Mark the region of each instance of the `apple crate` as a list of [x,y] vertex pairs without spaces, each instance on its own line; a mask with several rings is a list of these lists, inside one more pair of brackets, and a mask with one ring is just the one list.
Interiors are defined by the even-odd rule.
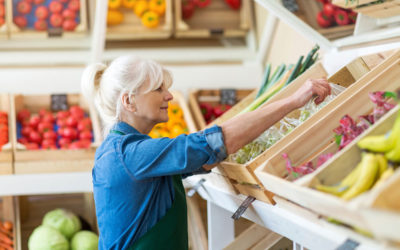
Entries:
[[317,20],[317,14],[321,11],[323,7],[321,3],[317,1],[301,0],[297,0],[298,5],[300,10],[296,14],[306,22],[313,28],[328,39],[332,40],[348,36],[353,34],[355,26],[354,24],[350,24],[342,26],[337,26],[326,28],[322,28],[318,25]]
[[[201,89],[199,90],[194,90],[190,91],[189,96],[189,106],[191,110],[198,128],[201,130],[205,128],[207,124],[204,118],[200,107],[200,103],[203,102],[209,103],[213,106],[220,104],[221,100],[221,93],[222,93],[220,89]],[[255,90],[233,90],[235,94],[236,101],[241,101]]]
[[106,39],[110,41],[113,40],[127,40],[160,39],[166,39],[172,36],[173,28],[172,0],[166,0],[166,10],[164,16],[160,20],[158,27],[154,28],[148,28],[143,25],[140,18],[136,16],[132,9],[125,8],[121,7],[118,11],[119,11],[123,14],[124,18],[123,22],[117,25],[107,26]]
[[13,173],[13,154],[12,147],[13,143],[11,137],[12,139],[12,120],[10,116],[11,112],[11,107],[10,96],[7,94],[1,94],[0,97],[0,111],[5,112],[8,114],[8,143],[4,144],[1,148],[0,153],[0,175],[14,174]]
[[[102,140],[99,120],[94,107],[88,104],[83,96],[79,94],[66,94],[67,106],[78,105],[90,116],[92,122],[93,138],[92,143],[88,149],[76,149],[72,150],[62,149],[38,150],[27,150],[25,146],[17,142],[17,136],[16,132],[12,134],[12,138],[14,145],[14,170],[15,174],[42,173],[72,172],[81,171],[91,171],[94,164],[94,157],[96,149]],[[27,109],[32,113],[38,113],[40,109],[52,110],[51,107],[52,100],[51,95],[14,95],[12,99],[12,113],[11,117],[12,121],[13,131],[17,131],[17,127],[16,116],[19,111],[23,109]]]
[[375,18],[386,18],[399,15],[400,13],[400,0],[387,0],[380,3],[379,2],[371,5],[365,5],[377,1],[375,0],[359,0],[354,2],[343,0],[333,0],[332,3],[343,8],[350,8],[354,11],[358,13]]
[[82,230],[87,230],[95,232],[97,234],[98,232],[93,195],[92,193],[78,193],[74,194],[39,195],[23,196],[16,197],[18,208],[16,211],[20,223],[19,227],[20,231],[20,243],[21,247],[17,249],[28,250],[28,240],[34,229],[42,224],[42,220],[46,213],[55,209],[60,208],[66,209],[72,212],[80,218],[82,226]]
[[[400,236],[397,229],[400,225],[400,208],[399,204],[400,196],[399,188],[400,182],[400,169],[395,170],[395,173],[384,182],[381,186],[375,187],[351,200],[347,201],[335,196],[315,190],[313,187],[318,184],[332,185],[341,181],[360,161],[362,151],[357,147],[357,143],[363,136],[384,134],[391,129],[400,110],[399,106],[388,113],[345,148],[328,161],[324,167],[309,175],[307,179],[303,181],[302,185],[290,185],[290,192],[288,189],[289,185],[283,179],[279,179],[281,185],[278,187],[285,192],[276,192],[286,198],[321,215],[333,218],[350,225],[358,227],[372,232],[376,238],[400,242]],[[265,179],[259,175],[265,186],[273,178]],[[274,190],[278,190],[277,186]]]
[[[339,120],[346,114],[353,118],[370,113],[374,105],[369,99],[368,93],[376,91],[395,91],[399,86],[398,76],[400,73],[400,51],[387,59],[351,86],[344,92],[325,107],[326,113],[324,117],[315,121],[311,118],[303,124],[308,126],[305,126],[300,135],[293,139],[290,143],[278,150],[275,150],[273,155],[264,161],[260,167],[254,172],[266,190],[295,202],[299,202],[298,188],[308,182],[314,175],[312,174],[302,177],[294,181],[287,173],[284,160],[282,154],[287,153],[293,164],[297,166],[303,163],[311,161],[315,164],[320,155],[326,153],[333,153],[338,151],[334,138],[333,129],[339,126]],[[324,163],[315,173],[321,171],[339,156],[342,152],[346,152],[352,146],[347,146],[336,154],[333,158]]]
[[19,217],[16,211],[18,211],[17,197],[9,196],[2,196],[4,197],[0,197],[0,220],[1,222],[6,221],[10,221],[13,225],[12,235],[13,237],[13,249],[17,250],[21,249],[21,241],[20,228]]
[[210,5],[203,8],[196,7],[193,15],[187,19],[183,19],[182,14],[182,0],[175,0],[175,27],[174,36],[180,38],[200,38],[223,37],[245,37],[248,31],[251,27],[251,0],[243,0],[241,3],[241,8],[238,10],[231,9],[224,0],[219,0],[211,1]]
[[[32,39],[57,38],[72,38],[85,36],[88,30],[87,11],[87,2],[84,0],[57,1],[53,0],[38,0],[30,2],[31,1],[15,0],[6,0],[7,6],[7,14],[10,38],[13,39]],[[69,22],[65,21],[61,24],[67,26],[65,27],[54,24],[60,19],[52,17],[49,6],[53,2],[67,2],[57,6],[58,10],[61,6],[62,11],[69,10],[64,14],[69,17]],[[46,10],[48,18],[44,18],[45,21],[35,27],[35,23],[38,19],[37,15],[46,16]],[[69,7],[70,3],[74,7]],[[65,13],[61,11],[62,15]],[[39,26],[44,28],[42,30]],[[61,17],[58,14],[57,17]]]
[[[301,124],[295,128],[288,134],[282,138],[269,148],[258,156],[245,164],[242,164],[226,161],[221,162],[221,167],[230,178],[238,182],[238,183],[235,187],[240,190],[248,188],[252,188],[250,192],[255,193],[254,188],[258,188],[259,193],[258,197],[265,197],[261,201],[270,200],[272,203],[271,196],[272,195],[265,191],[269,191],[257,177],[254,171],[266,161],[267,161],[277,153],[275,152],[280,152],[300,136],[313,124],[317,123],[324,118],[329,111],[344,100],[345,96],[351,96],[357,88],[352,86],[357,80],[370,71],[370,68],[367,66],[362,58],[357,58],[333,75],[328,81],[339,84],[344,87],[348,88],[342,93],[328,104]],[[307,78],[319,78],[324,76],[323,66],[317,64],[291,83],[288,88],[280,92],[272,98],[269,102],[283,98],[290,95],[302,85]],[[300,114],[299,110],[295,110],[285,117],[298,118]],[[338,82],[334,79],[347,79],[347,81]],[[237,185],[244,185],[242,188],[238,188]],[[279,122],[275,126],[279,127]],[[343,76],[347,74],[349,76]]]

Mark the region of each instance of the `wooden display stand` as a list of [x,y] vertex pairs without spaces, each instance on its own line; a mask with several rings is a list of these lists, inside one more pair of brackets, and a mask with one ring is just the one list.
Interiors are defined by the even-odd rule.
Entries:
[[371,3],[377,0],[359,0],[352,3],[350,1],[342,0],[333,0],[332,4],[339,6],[343,8],[352,8],[355,12],[360,13],[367,16],[375,18],[386,18],[395,16],[400,15],[400,0],[387,0],[381,3],[377,3],[369,6],[361,7],[357,7],[362,5]]
[[[218,89],[202,89],[200,90],[191,90],[189,93],[189,106],[193,115],[198,128],[200,130],[204,129],[207,125],[200,108],[200,102],[206,102],[212,105],[216,105],[220,103],[221,97],[220,98],[221,91]],[[246,97],[254,91],[252,90],[236,90],[236,97],[237,101],[241,101]]]
[[76,27],[74,31],[65,31],[61,29],[56,29],[45,31],[38,31],[33,28],[29,28],[23,29],[19,28],[13,21],[14,16],[13,7],[13,0],[6,0],[6,13],[10,39],[24,40],[27,39],[42,39],[55,38],[68,39],[86,36],[88,29],[87,6],[87,0],[80,0],[80,4],[79,17],[80,23]]
[[304,20],[313,28],[328,39],[332,40],[348,36],[353,34],[355,26],[356,25],[352,24],[341,26],[337,26],[326,28],[322,28],[318,25],[317,20],[317,16],[318,12],[322,11],[322,4],[317,1],[301,0],[297,0],[300,10],[299,16]]
[[204,8],[196,8],[195,12],[192,17],[186,20],[182,19],[182,0],[175,0],[175,29],[174,36],[180,38],[200,38],[223,37],[245,37],[251,25],[250,23],[251,15],[251,0],[243,0],[240,10],[233,10],[222,0],[211,1],[210,5]]
[[172,102],[178,103],[183,112],[183,116],[187,126],[189,133],[192,133],[197,132],[197,128],[191,113],[189,108],[184,98],[183,94],[179,91],[171,91],[171,95],[172,94],[174,98]]
[[6,144],[2,146],[0,153],[0,175],[14,174],[13,173],[13,153],[12,149],[13,145],[12,138],[13,128],[12,130],[11,107],[10,96],[7,94],[3,94],[1,95],[0,96],[0,109],[1,111],[5,111],[8,115],[8,136],[9,142]]
[[154,28],[148,28],[143,25],[139,17],[137,17],[131,9],[121,8],[121,12],[124,14],[124,20],[121,24],[107,27],[106,36],[106,40],[128,40],[151,39],[166,39],[172,36],[173,27],[172,0],[166,0],[166,9],[165,16],[160,19],[160,23],[158,27]]
[[13,223],[13,241],[14,249],[19,250],[17,249],[21,249],[21,235],[20,226],[19,215],[17,214],[18,208],[18,203],[16,198],[11,196],[5,196],[0,198],[0,221],[9,221]]
[[26,150],[24,146],[17,142],[16,129],[16,115],[21,109],[26,108],[32,112],[38,112],[42,107],[50,111],[51,95],[16,95],[13,97],[12,104],[13,112],[10,118],[13,122],[12,123],[14,133],[12,135],[14,146],[14,157],[15,161],[14,166],[15,174],[42,173],[77,172],[78,171],[91,171],[94,164],[94,157],[96,149],[99,145],[102,139],[100,124],[95,110],[92,106],[88,105],[83,96],[78,94],[68,94],[67,99],[68,105],[80,105],[90,117],[92,122],[94,141],[89,149],[69,150],[62,149],[52,150]]

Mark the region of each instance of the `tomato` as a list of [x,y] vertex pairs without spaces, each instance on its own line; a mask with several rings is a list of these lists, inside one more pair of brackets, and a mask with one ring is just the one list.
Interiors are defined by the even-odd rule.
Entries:
[[64,4],[69,2],[69,0],[58,0],[62,3],[64,3]]
[[211,3],[211,0],[193,0],[194,4],[199,7],[202,8],[206,7],[207,6]]
[[0,5],[0,17],[4,17],[5,15],[5,9],[4,5]]
[[76,12],[72,10],[68,9],[66,9],[62,12],[62,17],[63,15],[64,19],[75,19],[76,17]]
[[69,111],[58,111],[56,115],[57,117],[57,119],[64,119],[68,118],[70,114]]
[[14,16],[13,22],[20,28],[25,28],[27,26],[28,22],[26,18],[27,17],[21,16],[16,16],[15,18]]
[[26,126],[22,128],[21,132],[22,136],[27,137],[29,137],[30,132],[34,130],[29,126]]
[[18,2],[17,7],[17,12],[19,12],[21,14],[26,14],[30,13],[32,9],[32,5],[28,2],[25,0]]
[[[37,5],[43,4],[45,1],[46,0],[34,0],[34,3]],[[32,0],[29,1],[32,2]]]
[[82,140],[91,140],[93,136],[91,132],[92,131],[85,130],[83,131],[81,131],[79,135],[79,139]]
[[349,24],[350,20],[349,21],[348,13],[346,11],[339,9],[335,12],[335,15],[334,15],[336,23],[341,26]]
[[67,144],[69,145],[72,141],[70,139],[66,138],[61,138],[58,140],[58,144],[61,146]]
[[317,14],[317,21],[320,27],[325,28],[330,27],[332,24],[332,19],[328,17],[321,11]]
[[49,11],[47,7],[45,6],[39,6],[36,8],[35,15],[39,20],[43,20],[47,19],[49,15]]
[[58,135],[63,136],[64,131],[65,127],[62,127],[58,129],[57,132]]
[[71,31],[75,30],[75,29],[77,25],[78,24],[74,21],[76,20],[68,19],[64,21],[63,24],[63,29],[67,31]]
[[225,0],[225,1],[232,9],[236,10],[240,9],[241,5],[241,0]]
[[49,144],[43,145],[43,142],[42,144],[42,149],[45,150],[54,150],[58,149],[56,145],[54,144]]
[[78,122],[77,129],[78,127],[78,131],[82,131],[87,130],[91,131],[92,130],[92,126],[90,118],[86,118]]
[[29,142],[25,144],[26,148],[29,150],[38,150],[39,148],[39,144],[33,142]]
[[53,131],[53,125],[52,123],[40,122],[38,125],[38,132],[42,134],[48,131]]
[[35,131],[31,131],[29,135],[29,141],[32,142],[39,144],[41,143],[42,139],[42,138],[39,132]]
[[28,141],[29,143],[28,138],[24,137],[22,137],[16,141],[20,142],[18,143],[24,144],[28,143]]
[[336,8],[333,4],[329,3],[325,3],[327,4],[324,4],[323,9],[323,13],[328,17],[333,17],[336,10]]
[[25,109],[20,110],[17,114],[17,120],[22,123],[22,121],[27,120],[29,119],[30,115],[31,115],[29,110]]
[[79,11],[80,7],[80,3],[79,0],[71,0],[68,5],[68,8],[74,11]]
[[4,124],[7,125],[8,123],[8,118],[3,116],[0,116],[0,124]]
[[61,3],[57,1],[52,1],[49,5],[50,12],[55,13],[61,13],[63,9],[63,7],[62,3]]
[[78,141],[74,141],[76,142],[73,142],[70,144],[68,149],[73,149],[73,150],[77,149],[81,149],[82,148],[82,144]]
[[34,24],[34,28],[39,31],[43,31],[47,30],[48,26],[47,27],[47,22],[44,20],[37,20]]
[[52,113],[48,113],[43,116],[42,117],[42,121],[44,122],[53,123],[54,121],[54,117]]
[[43,139],[42,143],[41,144],[42,147],[48,147],[52,145],[56,146],[55,145],[55,141],[51,139]]
[[43,139],[51,140],[56,141],[57,137],[57,133],[55,131],[51,130],[44,132],[43,135]]
[[83,148],[89,148],[91,144],[91,140],[83,139],[82,139],[78,141],[80,144],[82,149]]
[[69,139],[74,140],[77,138],[78,134],[76,129],[69,127],[67,127],[63,129],[63,131],[62,136]]
[[76,118],[73,116],[71,116],[67,118],[66,123],[68,127],[73,127],[73,128],[77,126],[78,122]]
[[67,119],[58,119],[56,123],[59,128],[63,128],[67,126],[67,121],[66,123]]
[[37,115],[33,115],[29,120],[29,126],[33,128],[33,129],[37,129],[38,125],[41,121],[39,116]]
[[63,18],[61,14],[55,13],[50,16],[50,23],[52,27],[61,27],[63,22]]
[[188,19],[192,17],[194,13],[195,7],[195,6],[192,0],[186,0],[182,2],[182,18],[184,19]]
[[69,110],[71,115],[75,117],[75,118],[79,120],[80,119],[84,117],[85,113],[83,109],[79,106],[71,106]]

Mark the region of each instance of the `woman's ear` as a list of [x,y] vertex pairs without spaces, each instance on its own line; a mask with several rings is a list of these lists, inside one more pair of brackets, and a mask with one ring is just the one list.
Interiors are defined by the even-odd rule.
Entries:
[[136,105],[135,105],[133,96],[130,97],[128,93],[124,93],[121,98],[122,104],[124,108],[128,111],[132,112],[136,112]]

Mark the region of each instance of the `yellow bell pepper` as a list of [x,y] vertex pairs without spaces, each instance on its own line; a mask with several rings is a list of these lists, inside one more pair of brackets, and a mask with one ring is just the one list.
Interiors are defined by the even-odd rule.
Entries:
[[156,13],[152,11],[148,11],[144,13],[141,19],[143,25],[148,28],[156,28],[159,24],[159,15]]
[[148,11],[148,2],[143,0],[139,0],[135,5],[134,9],[134,13],[139,17],[143,17],[142,16],[146,11]]
[[134,8],[137,1],[138,0],[122,0],[122,6],[129,9],[133,9]]
[[124,17],[123,13],[117,10],[108,10],[107,17],[107,24],[108,26],[117,25],[123,22],[124,18]]
[[160,16],[163,16],[165,12],[166,8],[166,5],[165,0],[150,0],[149,4],[149,8],[150,10],[155,12],[156,13]]
[[122,1],[123,0],[108,0],[108,8],[114,10],[115,10],[121,7]]

